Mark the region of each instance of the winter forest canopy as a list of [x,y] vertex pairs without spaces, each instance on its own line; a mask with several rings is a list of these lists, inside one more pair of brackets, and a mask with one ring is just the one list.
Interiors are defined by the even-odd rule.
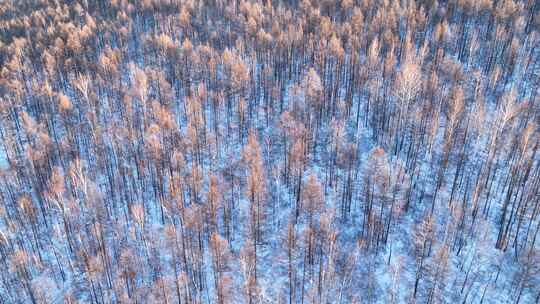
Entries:
[[218,303],[540,303],[540,0],[262,0],[0,0],[0,303]]

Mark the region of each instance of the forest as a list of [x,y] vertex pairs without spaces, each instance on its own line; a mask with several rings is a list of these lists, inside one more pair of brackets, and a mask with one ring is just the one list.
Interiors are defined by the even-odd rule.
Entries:
[[0,304],[85,303],[246,304],[475,303],[540,303],[540,5],[539,0],[0,0]]

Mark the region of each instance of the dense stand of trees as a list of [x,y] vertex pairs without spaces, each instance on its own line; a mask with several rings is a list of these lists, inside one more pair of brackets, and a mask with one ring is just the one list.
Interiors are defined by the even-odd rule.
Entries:
[[0,303],[404,303],[538,303],[540,299],[540,2],[533,0],[404,0],[244,1],[154,0],[70,1],[33,0],[0,2]]

